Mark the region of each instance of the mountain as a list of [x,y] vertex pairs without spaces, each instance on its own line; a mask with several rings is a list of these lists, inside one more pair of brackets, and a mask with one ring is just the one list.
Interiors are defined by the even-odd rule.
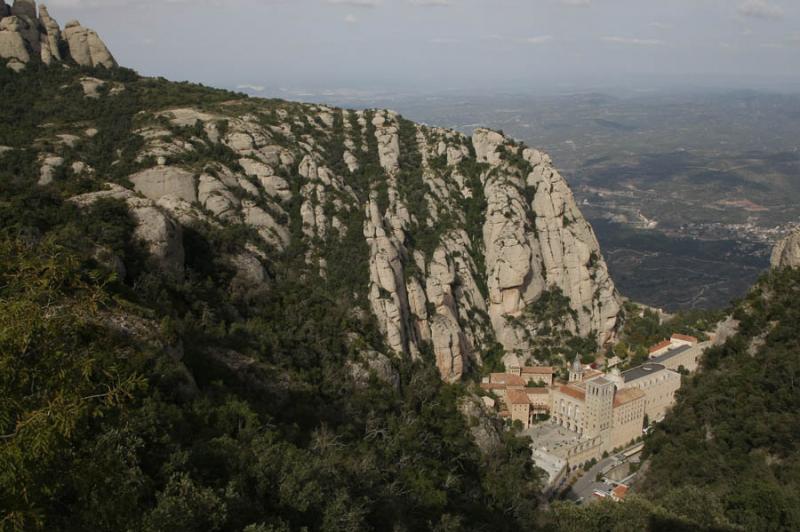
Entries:
[[[148,239],[149,248],[165,269],[180,277],[183,269],[182,228],[204,232],[203,228],[240,226],[249,232],[245,248],[232,261],[255,290],[268,283],[269,265],[302,248],[307,266],[334,282],[349,282],[355,305],[374,314],[389,352],[417,356],[429,345],[444,379],[455,381],[482,364],[482,355],[498,342],[511,357],[530,354],[541,324],[530,310],[545,292],[560,291],[569,303],[565,327],[573,334],[594,338],[601,345],[614,336],[621,305],[592,230],[579,211],[567,185],[546,155],[489,130],[477,130],[471,139],[453,131],[414,124],[387,110],[354,111],[232,96],[224,101],[199,103],[178,98],[162,106],[140,101],[143,78],[121,83],[87,76],[65,80],[66,85],[81,86],[88,106],[120,105],[129,130],[118,132],[125,145],[109,143],[102,149],[119,154],[107,164],[115,179],[84,153],[106,139],[95,121],[48,120],[47,137],[32,135],[22,141],[38,147],[40,185],[50,185],[59,172],[91,182],[93,191],[71,200],[85,206],[103,197],[125,200],[139,223],[137,236]],[[46,50],[49,37],[58,39],[46,11],[41,10],[37,26],[34,3],[17,1],[3,22],[31,51]],[[69,23],[64,33],[70,52],[63,60],[86,66],[114,66],[110,54],[96,54],[92,32],[87,32],[90,55],[78,54]],[[26,38],[25,27],[47,32]]]
[[7,68],[0,68],[0,290],[0,508],[11,529],[90,530],[314,530],[518,529],[535,521],[541,485],[526,441],[507,431],[478,397],[477,378],[507,360],[561,360],[565,353],[612,340],[621,317],[619,299],[591,229],[578,210],[568,187],[546,155],[492,131],[478,129],[472,137],[411,122],[388,110],[355,111],[246,96],[196,85],[143,77],[117,65],[97,35],[70,22],[63,32],[35,2],[17,0],[11,8],[2,3],[0,51]]

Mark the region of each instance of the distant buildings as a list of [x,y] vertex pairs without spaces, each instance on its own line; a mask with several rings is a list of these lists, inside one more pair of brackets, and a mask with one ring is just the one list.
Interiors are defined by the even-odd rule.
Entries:
[[[514,422],[519,421],[525,429],[530,429],[538,417],[549,413],[549,426],[559,430],[543,428],[535,452],[551,466],[553,476],[560,469],[562,461],[571,467],[599,457],[630,444],[642,435],[645,420],[660,421],[675,401],[675,395],[681,384],[679,369],[694,371],[697,367],[700,354],[706,346],[693,337],[677,334],[650,348],[650,361],[621,373],[616,367],[607,373],[584,366],[578,356],[570,366],[568,382],[556,382],[554,367],[510,367],[507,373],[493,373],[481,383],[482,388],[498,397],[504,406],[500,413]],[[551,436],[553,440],[549,445],[547,439]]]

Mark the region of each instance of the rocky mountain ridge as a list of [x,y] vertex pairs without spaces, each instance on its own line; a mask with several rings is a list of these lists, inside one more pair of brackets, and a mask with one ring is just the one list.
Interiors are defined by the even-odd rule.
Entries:
[[0,0],[0,57],[10,69],[18,71],[37,58],[47,65],[73,62],[79,66],[90,67],[102,66],[108,69],[118,65],[106,46],[96,32],[84,27],[77,21],[69,21],[62,31],[59,25],[50,15],[45,5],[37,6],[35,0],[15,0],[12,6],[7,5],[4,0]]
[[[255,293],[273,283],[271,272],[289,256],[300,254],[310,282],[317,278],[340,287],[343,296],[352,299],[354,315],[372,314],[383,337],[386,354],[433,356],[443,379],[454,382],[483,365],[485,353],[502,351],[506,365],[533,362],[535,341],[551,327],[536,307],[546,293],[561,302],[559,323],[572,334],[595,339],[600,345],[614,338],[622,307],[592,229],[581,214],[567,185],[547,155],[487,129],[477,129],[471,137],[451,130],[415,124],[388,110],[351,111],[324,106],[235,96],[228,100],[147,108],[139,94],[150,82],[138,77],[100,79],[77,74],[62,89],[73,85],[89,107],[106,105],[131,110],[130,116],[105,126],[91,121],[47,123],[46,135],[34,139],[40,186],[64,187],[73,179],[92,190],[71,196],[70,202],[85,207],[109,198],[125,202],[137,225],[136,234],[165,273],[180,280],[187,260],[184,233],[242,228],[235,252],[218,252],[234,271],[237,290]],[[17,1],[4,21],[31,19],[35,3]],[[102,167],[84,153],[112,154],[113,160]],[[106,130],[130,121],[130,127],[109,141]],[[120,260],[104,257],[110,268],[124,273]],[[41,52],[48,38],[55,34],[38,33]],[[114,66],[110,53],[107,59],[90,65]],[[1,151],[20,149],[24,146],[6,146]],[[48,14],[40,7],[40,21]]]

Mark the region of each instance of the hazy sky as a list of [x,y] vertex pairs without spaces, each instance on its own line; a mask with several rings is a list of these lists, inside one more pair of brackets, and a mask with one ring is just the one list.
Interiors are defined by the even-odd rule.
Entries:
[[520,89],[583,88],[637,84],[700,84],[784,88],[800,88],[800,0],[81,0],[50,0],[50,13],[62,24],[75,17],[99,32],[120,62],[145,74],[231,87],[250,85],[273,93],[280,88],[320,90],[326,88],[422,90],[451,89]]

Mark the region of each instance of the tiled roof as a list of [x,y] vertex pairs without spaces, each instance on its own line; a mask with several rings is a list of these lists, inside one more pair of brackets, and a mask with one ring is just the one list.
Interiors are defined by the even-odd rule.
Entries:
[[577,389],[571,386],[567,385],[565,386],[561,386],[559,389],[560,392],[580,400],[585,400],[585,391]]
[[670,341],[671,340],[665,340],[649,348],[649,353],[652,353],[668,347],[672,345]]
[[674,339],[686,341],[690,342],[694,344],[698,343],[698,339],[696,337],[675,333],[676,334],[672,334],[671,338]]
[[480,387],[485,390],[490,390],[505,389],[506,385],[505,384],[495,383],[482,383],[481,382]]
[[509,405],[521,405],[530,404],[530,401],[526,392],[522,390],[508,390],[506,396],[506,403]]
[[618,390],[615,394],[613,405],[615,408],[623,405],[645,396],[646,395],[644,391],[640,389],[636,388],[623,388],[625,389]]
[[612,491],[612,493],[616,498],[621,500],[624,499],[629,488],[625,485],[617,485]]
[[533,394],[536,395],[545,395],[549,394],[549,389],[544,387],[526,387],[525,392],[529,395]]
[[536,366],[538,367],[526,367],[522,368],[522,373],[527,374],[548,374],[552,375],[555,371],[553,367]]
[[492,373],[490,377],[491,383],[497,383],[504,384],[508,386],[524,386],[525,382],[520,376],[512,374],[502,373]]

